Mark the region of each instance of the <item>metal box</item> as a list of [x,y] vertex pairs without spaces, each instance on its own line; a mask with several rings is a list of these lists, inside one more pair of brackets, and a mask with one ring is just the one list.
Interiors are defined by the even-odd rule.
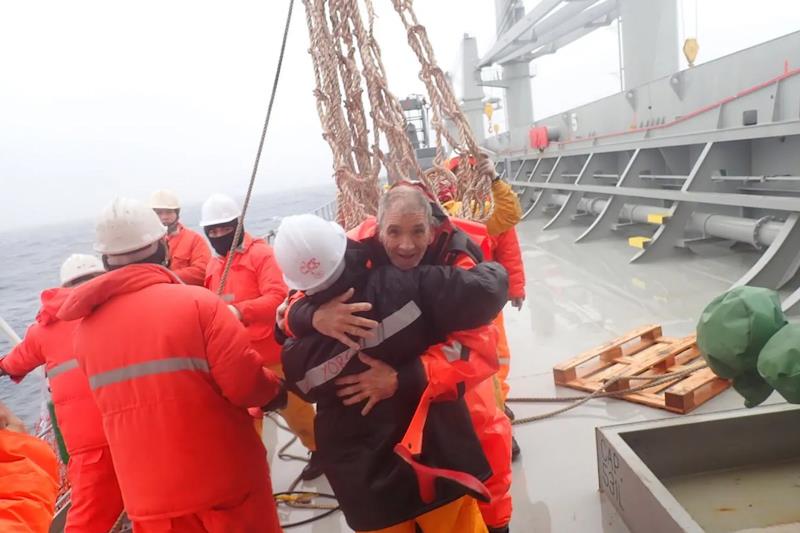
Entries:
[[800,407],[782,404],[746,410],[740,409],[716,413],[597,428],[596,435],[599,484],[601,493],[610,501],[633,532],[698,532],[747,531],[755,528],[776,527],[775,531],[800,531]]

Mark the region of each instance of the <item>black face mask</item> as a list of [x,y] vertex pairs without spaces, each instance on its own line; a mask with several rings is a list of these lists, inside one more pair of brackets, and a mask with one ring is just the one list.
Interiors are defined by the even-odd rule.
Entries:
[[149,257],[141,261],[143,263],[148,263],[160,265],[167,267],[169,267],[169,256],[167,246],[165,242],[161,240],[155,253]]
[[208,236],[209,231],[217,226],[213,226],[205,228],[205,232],[210,242],[212,247],[219,256],[226,256],[231,249],[239,246],[243,242],[244,234],[244,227],[237,242],[234,246],[233,241],[235,233],[235,226],[233,226],[234,231],[220,237],[213,237]]

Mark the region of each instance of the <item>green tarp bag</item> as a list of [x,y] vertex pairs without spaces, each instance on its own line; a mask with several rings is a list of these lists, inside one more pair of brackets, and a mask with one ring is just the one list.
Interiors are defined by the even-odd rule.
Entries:
[[61,459],[64,465],[68,464],[69,460],[69,454],[67,451],[66,445],[56,417],[55,408],[52,401],[48,401],[47,404],[50,420],[54,433],[56,446]]
[[765,288],[743,286],[735,288],[716,298],[706,307],[702,314],[697,327],[697,339],[698,347],[709,366],[718,376],[733,380],[733,386],[746,400],[744,404],[748,407],[752,407],[764,401],[773,390],[759,375],[757,369],[757,359],[761,350],[770,338],[787,323],[776,292]]
[[800,324],[788,324],[773,336],[764,347],[759,355],[757,367],[760,375],[790,403],[796,404],[800,403]]
[[759,375],[757,371],[745,373],[733,379],[732,383],[733,387],[745,400],[745,407],[751,408],[760,404],[766,400],[772,393],[774,389]]

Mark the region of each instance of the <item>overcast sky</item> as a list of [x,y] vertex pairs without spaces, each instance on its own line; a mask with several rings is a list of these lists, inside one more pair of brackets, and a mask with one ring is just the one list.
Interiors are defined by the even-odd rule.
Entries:
[[[288,0],[184,1],[171,0],[124,2],[106,0],[0,1],[0,183],[2,190],[0,229],[94,216],[116,194],[145,198],[154,188],[173,187],[186,202],[198,202],[217,190],[241,197],[245,190],[273,76]],[[330,151],[322,139],[312,91],[313,82],[302,1],[297,0],[285,63],[256,192],[331,182]],[[537,119],[618,91],[617,31],[615,23],[552,55],[537,60],[537,77],[533,80],[534,112]],[[800,28],[800,3],[790,0],[677,0],[684,12],[678,33],[699,33],[700,61],[706,61]],[[419,20],[427,26],[440,63],[446,68],[453,66],[463,33],[476,35],[481,52],[491,46],[494,34],[494,0],[416,0]],[[414,59],[389,0],[374,0],[380,17],[376,33],[383,50],[391,88],[397,96],[424,92]],[[528,10],[537,1],[527,0]]]

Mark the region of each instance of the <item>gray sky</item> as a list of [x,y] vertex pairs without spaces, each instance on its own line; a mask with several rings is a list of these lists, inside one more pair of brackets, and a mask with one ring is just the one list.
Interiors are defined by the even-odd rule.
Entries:
[[[4,200],[0,215],[0,229],[94,216],[116,194],[145,198],[154,188],[171,187],[187,202],[198,202],[217,190],[241,197],[245,190],[273,76],[288,0],[180,1],[0,1],[0,161],[0,183]],[[322,139],[312,91],[313,83],[302,1],[297,1],[285,63],[256,192],[331,182],[330,151]],[[556,53],[537,60],[538,76],[533,80],[534,114],[540,118],[618,91],[617,25],[611,25]],[[699,32],[700,61],[709,60],[800,28],[800,5],[794,0],[677,0],[686,14],[681,23],[689,34]],[[462,34],[476,35],[481,52],[491,46],[494,32],[494,2],[490,0],[416,0],[417,15],[427,27],[440,63],[447,69],[454,63]],[[389,0],[374,0],[379,16],[376,33],[383,50],[390,86],[397,96],[424,92],[413,56]]]

